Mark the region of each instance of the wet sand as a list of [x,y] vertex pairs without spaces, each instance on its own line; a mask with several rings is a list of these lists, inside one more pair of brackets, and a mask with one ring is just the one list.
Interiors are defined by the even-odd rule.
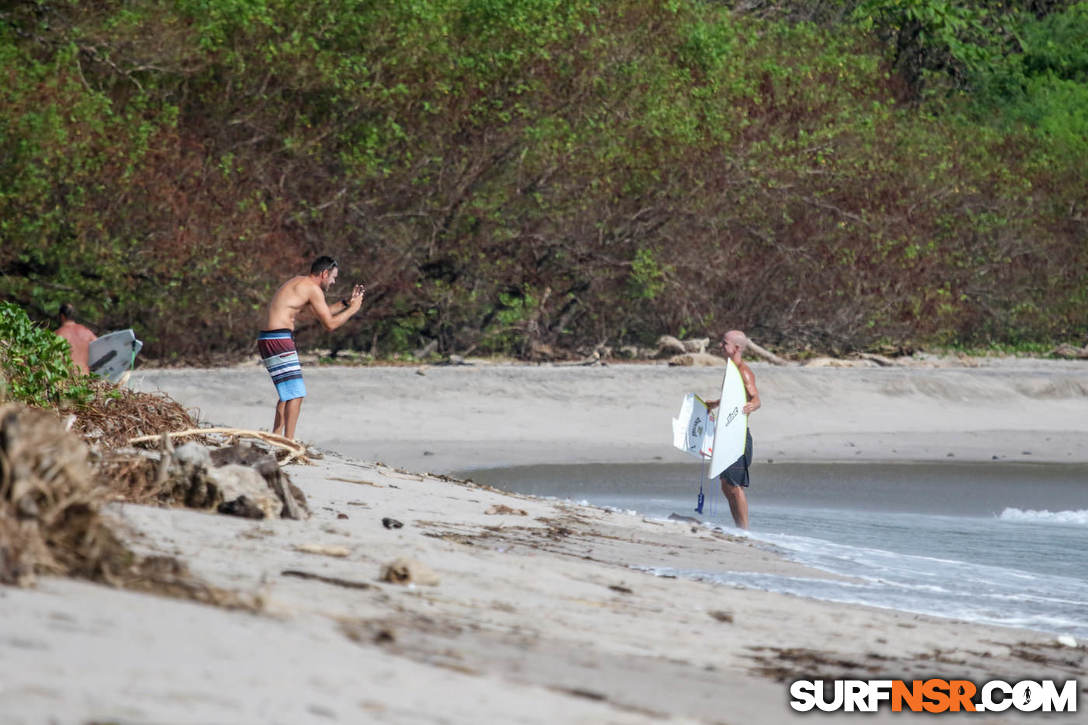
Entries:
[[[618,722],[778,723],[807,718],[837,721],[859,717],[798,715],[788,708],[788,682],[798,678],[1072,679],[1086,671],[1086,649],[1061,646],[1047,635],[648,575],[643,567],[678,567],[818,576],[728,533],[514,494],[422,473],[516,464],[684,460],[668,447],[670,418],[686,390],[712,394],[721,373],[640,365],[593,368],[478,366],[445,368],[310,369],[299,436],[332,452],[314,466],[289,466],[293,481],[307,493],[314,516],[309,521],[251,521],[198,512],[125,505],[112,508],[137,551],[178,556],[211,584],[261,597],[262,611],[249,614],[63,580],[43,579],[34,590],[0,589],[0,668],[4,722]],[[784,460],[938,460],[950,452],[961,460],[1019,459],[1084,462],[1088,375],[1081,366],[1034,364],[967,370],[809,370],[756,367],[765,406],[752,420],[765,450]],[[133,376],[138,389],[163,389],[213,422],[244,428],[269,426],[273,392],[263,370],[246,365],[232,370],[151,370]],[[381,566],[400,556],[416,559],[432,570],[439,583],[407,586],[378,581]],[[866,721],[887,722],[913,718],[885,711]],[[971,719],[975,722],[1017,722],[1015,714]],[[403,522],[403,528],[384,528],[387,516]],[[1083,722],[1083,713],[1054,719]]]
[[[752,465],[751,507],[756,514],[764,507],[797,506],[891,513],[896,512],[952,516],[997,517],[1006,509],[1061,511],[1088,511],[1088,464],[989,461],[979,462],[837,462],[772,463],[757,459]],[[705,466],[691,459],[692,463],[612,464],[545,464],[465,471],[474,480],[519,493],[582,500],[626,509],[654,501],[653,513],[667,516],[671,510],[691,512],[700,486],[716,495],[714,503],[723,505],[722,520],[728,519],[728,510],[716,484],[704,478]],[[758,517],[752,524],[760,528]]]

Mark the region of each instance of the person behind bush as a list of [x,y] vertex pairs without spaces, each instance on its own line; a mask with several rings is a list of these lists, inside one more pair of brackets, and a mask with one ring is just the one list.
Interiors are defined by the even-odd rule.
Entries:
[[64,303],[59,307],[58,318],[61,326],[54,332],[68,341],[70,348],[72,361],[79,370],[85,374],[89,373],[88,362],[90,343],[97,339],[97,335],[85,326],[77,322],[75,318],[75,308],[69,303]]

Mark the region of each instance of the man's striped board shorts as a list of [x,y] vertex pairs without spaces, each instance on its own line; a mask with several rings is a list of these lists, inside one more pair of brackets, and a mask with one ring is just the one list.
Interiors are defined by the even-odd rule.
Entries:
[[286,329],[260,331],[257,343],[260,356],[273,381],[281,401],[285,401],[306,396],[306,389],[297,352],[291,331]]

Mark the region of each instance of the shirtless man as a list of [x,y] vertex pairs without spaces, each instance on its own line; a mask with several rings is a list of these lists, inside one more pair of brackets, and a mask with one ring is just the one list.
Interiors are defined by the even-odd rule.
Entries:
[[[744,453],[720,475],[720,480],[723,493],[728,501],[735,524],[742,529],[748,529],[748,508],[746,489],[749,485],[749,468],[752,458],[752,437],[749,429]],[[743,414],[749,414],[762,407],[754,376],[749,366],[742,361],[742,354],[748,344],[748,338],[742,331],[734,330],[725,333],[719,345],[727,358],[732,359],[739,369],[746,391],[748,401],[742,409]],[[720,400],[707,401],[707,406],[712,409],[720,404]]]
[[83,374],[89,374],[88,362],[89,350],[89,344],[98,338],[90,329],[75,321],[75,311],[71,304],[66,303],[61,305],[58,315],[61,326],[56,330],[56,334],[67,340],[70,346],[72,361]]
[[293,335],[297,314],[309,306],[327,330],[332,331],[341,326],[361,308],[365,290],[362,285],[355,285],[350,297],[333,303],[336,312],[332,311],[324,295],[335,282],[338,274],[338,263],[330,256],[321,256],[314,261],[308,275],[295,276],[283,284],[277,291],[270,302],[264,326],[258,337],[258,350],[279,395],[272,432],[293,439],[303,399],[306,392]]

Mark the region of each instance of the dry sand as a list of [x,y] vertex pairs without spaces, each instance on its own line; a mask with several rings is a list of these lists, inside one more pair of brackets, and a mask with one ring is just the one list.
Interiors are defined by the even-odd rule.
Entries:
[[[455,368],[310,368],[299,436],[331,452],[315,465],[288,468],[315,512],[309,521],[250,521],[212,514],[126,505],[113,508],[137,551],[180,556],[209,583],[260,597],[264,608],[256,615],[49,578],[32,590],[0,589],[0,722],[298,723],[303,722],[457,723],[652,722],[779,723],[797,719],[899,721],[908,715],[797,715],[788,708],[788,682],[801,677],[1069,679],[1084,675],[1087,650],[1058,646],[1052,636],[649,575],[639,567],[669,566],[818,576],[726,532],[519,495],[403,470],[437,472],[522,463],[682,460],[669,446],[669,420],[686,390],[713,395],[721,372],[646,365],[585,368],[481,365]],[[972,369],[809,369],[754,366],[765,405],[751,420],[763,455],[782,460],[988,460],[1088,461],[1088,365],[1006,361]],[[163,389],[213,422],[245,428],[268,427],[273,398],[265,372],[250,364],[229,370],[152,370],[134,375],[135,388]],[[379,582],[382,566],[400,556],[420,561],[439,579],[436,585]],[[1018,722],[1018,716],[986,715],[972,722]],[[1064,722],[1085,722],[1085,709],[1056,718]],[[404,522],[402,528],[384,528],[385,516]]]
[[[671,368],[665,365],[559,366],[481,365],[450,367],[306,367],[308,394],[297,433],[299,438],[349,456],[421,471],[447,472],[469,468],[538,463],[629,462],[684,460],[671,446],[671,417],[676,415],[682,394],[691,391],[715,398],[721,383],[720,368]],[[750,418],[760,457],[784,461],[832,460],[902,461],[946,460],[949,453],[963,461],[1001,460],[1088,462],[1088,362],[995,359],[973,368],[786,368],[752,363],[765,407]],[[135,374],[132,384],[140,390],[163,390],[189,406],[197,407],[208,421],[248,428],[270,428],[275,397],[266,373],[255,362],[224,371],[161,370]]]

